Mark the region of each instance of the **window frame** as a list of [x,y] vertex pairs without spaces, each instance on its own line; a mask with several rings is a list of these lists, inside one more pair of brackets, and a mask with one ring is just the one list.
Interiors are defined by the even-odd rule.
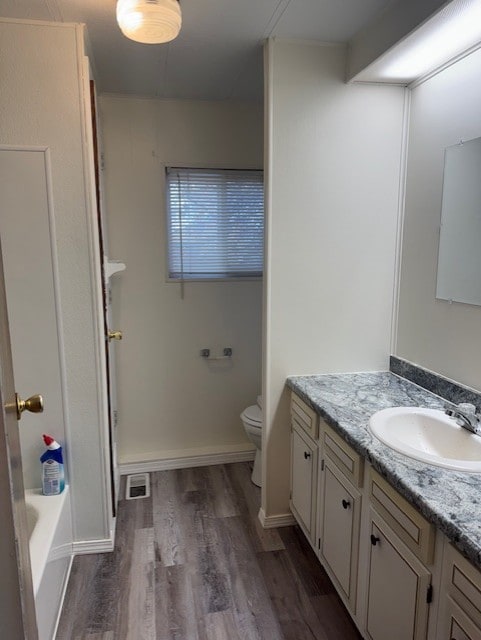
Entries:
[[191,283],[206,283],[223,282],[227,283],[240,282],[262,282],[264,277],[265,267],[265,259],[263,265],[263,270],[262,274],[258,276],[218,277],[208,278],[204,277],[200,278],[179,278],[170,277],[169,258],[169,220],[168,199],[167,170],[172,168],[202,170],[202,169],[216,171],[258,171],[263,172],[264,198],[264,226],[263,257],[265,258],[266,248],[265,201],[266,203],[265,178],[265,174],[264,167],[257,164],[253,165],[245,165],[240,168],[237,164],[225,163],[220,168],[218,164],[188,162],[186,163],[173,162],[169,163],[165,162],[161,164],[161,169],[163,173],[163,204],[164,212],[162,224],[164,239],[165,261],[164,259],[165,275],[164,281],[168,284]]

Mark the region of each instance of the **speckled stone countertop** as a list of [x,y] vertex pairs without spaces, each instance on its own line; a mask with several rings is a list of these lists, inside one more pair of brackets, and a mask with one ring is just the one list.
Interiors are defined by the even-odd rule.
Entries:
[[450,404],[448,401],[391,372],[370,372],[365,373],[313,375],[288,377],[287,384],[358,452],[429,520],[438,527],[471,562],[481,570],[481,474],[458,472],[423,463],[400,454],[386,446],[368,431],[368,418],[378,410],[395,406],[418,406],[442,409]]

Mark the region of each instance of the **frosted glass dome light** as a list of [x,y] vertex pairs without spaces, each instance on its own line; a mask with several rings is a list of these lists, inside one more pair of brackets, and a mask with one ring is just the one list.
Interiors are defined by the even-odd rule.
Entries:
[[156,44],[168,42],[177,37],[181,27],[182,20],[180,6],[178,0],[117,0],[117,21],[122,32],[125,36],[135,41],[147,44]]

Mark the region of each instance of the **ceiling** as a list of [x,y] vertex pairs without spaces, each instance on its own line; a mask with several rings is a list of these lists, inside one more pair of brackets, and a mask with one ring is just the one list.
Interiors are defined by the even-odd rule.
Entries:
[[181,0],[183,23],[179,37],[171,43],[160,45],[145,45],[130,41],[121,34],[115,19],[116,0],[0,0],[0,17],[23,18],[65,22],[86,22],[94,63],[98,91],[153,96],[171,99],[229,100],[262,100],[263,79],[262,44],[267,37],[291,38],[327,42],[346,42],[385,8],[392,4],[394,0]]

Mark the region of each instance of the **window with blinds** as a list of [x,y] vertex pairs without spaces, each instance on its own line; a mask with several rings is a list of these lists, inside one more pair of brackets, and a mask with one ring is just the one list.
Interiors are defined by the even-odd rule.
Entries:
[[169,278],[182,280],[197,279],[223,279],[257,277],[262,276],[263,266],[264,205],[263,182],[263,172],[256,170],[232,170],[177,168],[171,167],[166,170],[167,190],[168,257]]

